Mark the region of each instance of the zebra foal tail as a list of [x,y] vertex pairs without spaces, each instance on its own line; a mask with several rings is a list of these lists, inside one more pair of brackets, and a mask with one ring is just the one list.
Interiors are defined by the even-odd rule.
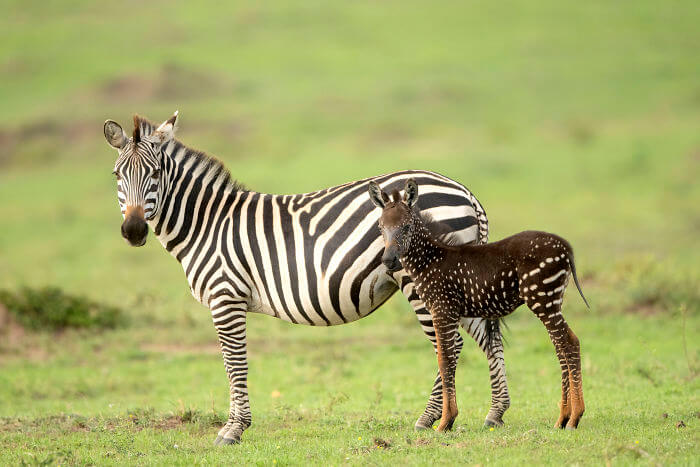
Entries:
[[574,262],[573,252],[569,251],[569,260],[573,277],[574,279],[575,284],[587,308],[590,309],[590,307],[582,291],[579,281],[577,277],[576,270]]

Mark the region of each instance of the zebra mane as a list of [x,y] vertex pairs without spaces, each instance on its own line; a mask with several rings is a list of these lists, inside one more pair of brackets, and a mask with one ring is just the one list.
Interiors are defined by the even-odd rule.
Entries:
[[153,132],[156,127],[156,125],[151,122],[147,119],[138,115],[139,114],[134,114],[133,119],[134,127],[132,136],[134,143],[138,143],[144,137],[149,136]]
[[139,143],[141,140],[141,129],[140,120],[139,122],[140,117],[136,114],[134,116],[134,128],[132,137],[134,143]]
[[[232,177],[230,172],[223,163],[218,158],[209,155],[204,152],[190,148],[175,138],[174,142],[176,149],[173,153],[179,153],[177,159],[184,162],[191,159],[195,160],[197,164],[203,166],[208,175],[212,178],[220,178],[222,183],[229,187],[233,191],[247,191],[246,187],[237,180]],[[185,151],[178,151],[181,147]]]
[[[196,165],[205,167],[203,168],[211,178],[220,178],[222,183],[233,191],[247,191],[247,188],[237,180],[232,177],[230,172],[223,163],[218,158],[209,155],[202,151],[188,147],[176,138],[172,140],[175,147],[171,154],[177,154],[177,160],[182,162],[194,159]],[[134,139],[136,142],[136,135],[139,134],[140,138],[150,135],[157,127],[154,123],[143,117],[134,114]]]

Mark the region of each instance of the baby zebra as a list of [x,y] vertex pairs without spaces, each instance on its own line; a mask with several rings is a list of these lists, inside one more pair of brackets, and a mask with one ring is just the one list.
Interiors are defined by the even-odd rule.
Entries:
[[524,302],[544,324],[555,347],[562,371],[562,394],[559,417],[554,427],[575,429],[584,411],[579,340],[565,321],[561,313],[562,298],[571,273],[584,302],[588,306],[576,277],[572,248],[566,240],[553,234],[535,231],[525,231],[491,244],[451,246],[432,238],[425,226],[425,222],[413,208],[418,198],[418,186],[412,178],[406,182],[403,200],[397,190],[392,193],[392,199],[374,182],[370,182],[369,192],[372,202],[382,209],[379,226],[385,241],[385,249],[382,260],[389,269],[396,269],[398,260],[414,282],[417,292],[431,312],[436,333],[438,363],[443,385],[443,409],[438,431],[450,430],[458,413],[455,391],[455,374],[457,359],[455,353],[455,338],[461,317],[497,319],[509,315]]

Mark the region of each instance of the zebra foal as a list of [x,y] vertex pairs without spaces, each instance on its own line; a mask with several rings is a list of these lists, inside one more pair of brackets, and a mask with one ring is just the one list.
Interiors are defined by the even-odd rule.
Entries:
[[420,215],[413,208],[418,200],[418,184],[410,178],[405,184],[403,199],[398,190],[394,190],[391,198],[373,181],[369,183],[369,194],[373,203],[382,210],[379,225],[385,242],[384,261],[391,263],[398,260],[414,282],[419,295],[431,313],[437,337],[438,364],[443,383],[443,409],[438,431],[450,430],[458,413],[455,390],[455,374],[457,359],[455,352],[455,336],[460,320],[479,317],[494,320],[504,317],[524,303],[531,309],[544,324],[555,347],[562,371],[562,397],[560,403],[560,414],[555,426],[575,430],[584,411],[579,340],[561,315],[561,306],[565,289],[571,274],[584,302],[588,306],[577,279],[572,248],[564,238],[544,232],[526,231],[490,244],[453,246],[435,241]]
[[[193,297],[210,309],[217,333],[230,386],[230,409],[228,421],[215,438],[217,444],[235,444],[251,422],[247,383],[246,313],[262,313],[294,323],[318,326],[345,324],[369,315],[399,289],[409,300],[425,333],[435,347],[435,334],[432,321],[405,271],[391,269],[381,262],[383,242],[377,224],[378,214],[365,195],[368,178],[306,194],[274,195],[249,191],[232,179],[228,170],[217,160],[182,144],[174,136],[178,120],[178,112],[158,126],[136,115],[131,138],[114,120],[105,121],[104,138],[119,153],[114,166],[119,204],[124,220],[121,226],[122,235],[132,247],[144,245],[150,228],[166,250],[182,264]],[[432,213],[436,220],[449,227],[458,242],[487,242],[488,226],[485,212],[473,194],[460,184],[442,175],[425,171],[403,171],[371,178],[388,189],[399,188],[408,177],[414,177],[425,186],[420,208]],[[498,339],[487,355],[491,372],[492,402],[486,424],[502,424],[502,416],[509,404],[502,347]],[[438,372],[425,410],[415,424],[417,428],[429,428],[442,414],[442,381]],[[486,353],[487,321],[477,318],[462,322],[465,329]],[[463,342],[458,334],[455,344],[458,354]]]

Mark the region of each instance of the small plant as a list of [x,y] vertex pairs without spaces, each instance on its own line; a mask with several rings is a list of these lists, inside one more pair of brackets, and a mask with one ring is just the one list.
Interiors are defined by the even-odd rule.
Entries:
[[50,330],[54,331],[69,328],[93,328],[112,329],[123,325],[127,322],[122,309],[92,301],[84,297],[67,294],[57,287],[46,287],[38,289],[24,287],[15,292],[0,289],[0,304],[4,305],[13,317],[24,327],[33,330]]

